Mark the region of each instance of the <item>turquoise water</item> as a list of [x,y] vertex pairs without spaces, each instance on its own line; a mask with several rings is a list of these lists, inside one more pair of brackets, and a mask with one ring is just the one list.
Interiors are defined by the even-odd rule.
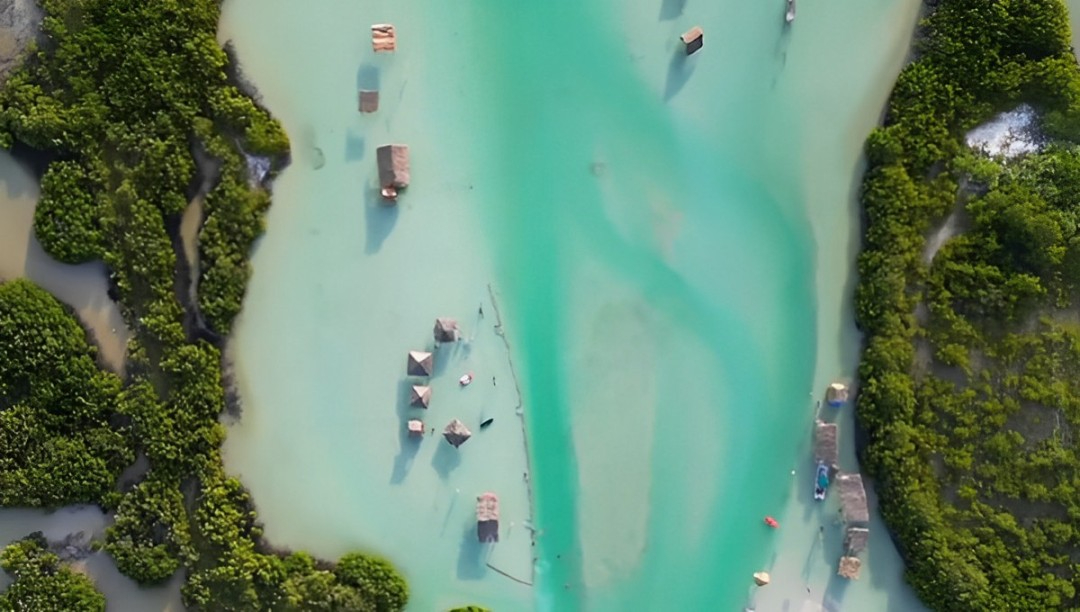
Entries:
[[[403,567],[414,588],[413,610],[435,610],[474,600],[501,610],[737,609],[755,597],[761,609],[919,609],[899,582],[899,562],[879,524],[864,580],[843,590],[830,582],[836,559],[815,543],[824,510],[807,502],[805,455],[814,397],[828,380],[852,376],[857,344],[847,304],[857,231],[852,187],[859,178],[859,146],[878,115],[906,48],[917,4],[910,0],[840,1],[802,6],[793,29],[783,27],[784,3],[574,2],[563,0],[512,6],[487,0],[462,3],[323,2],[318,9],[282,0],[229,0],[221,35],[234,40],[247,73],[294,138],[295,162],[280,178],[234,347],[245,406],[227,441],[226,461],[252,489],[273,542],[333,556],[358,545],[381,552]],[[470,344],[440,353],[430,420],[497,418],[497,424],[452,454],[435,437],[413,450],[400,436],[403,352],[426,344],[433,318],[449,314],[463,320]],[[396,211],[376,208],[372,202],[373,148],[389,141],[411,145],[414,181]],[[476,550],[471,540],[471,496],[490,488],[503,498],[504,539],[491,551]],[[537,536],[534,549],[522,524],[529,519],[524,446],[513,410],[518,401],[507,356],[521,382]],[[385,21],[398,25],[399,52],[373,57],[366,26]],[[679,56],[676,35],[695,23],[705,27],[706,47],[692,58]],[[383,94],[380,111],[368,117],[356,113],[356,88],[376,80]],[[489,283],[499,297],[510,355],[493,328]],[[771,568],[775,583],[755,594],[749,590],[751,572]],[[531,590],[486,569],[486,562],[527,580],[536,568]],[[471,369],[479,381],[462,391],[452,381]],[[782,519],[779,533],[763,527],[765,513]]]

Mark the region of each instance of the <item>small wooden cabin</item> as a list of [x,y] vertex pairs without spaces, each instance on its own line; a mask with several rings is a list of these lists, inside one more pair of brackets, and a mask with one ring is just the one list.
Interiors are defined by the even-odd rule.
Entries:
[[848,527],[845,532],[844,547],[848,555],[852,556],[856,556],[866,549],[869,541],[869,529],[864,527]]
[[487,492],[477,497],[476,516],[477,514],[477,534],[479,542],[499,542],[499,530],[498,526],[499,516],[499,510],[498,499],[496,495],[490,492]]
[[838,465],[838,435],[836,423],[826,423],[819,420],[816,422],[815,435],[815,461],[823,463],[832,471],[836,469]]
[[431,397],[431,387],[424,385],[414,385],[411,387],[410,400],[410,405],[423,408],[428,409]]
[[456,448],[460,447],[466,441],[471,438],[471,431],[458,419],[454,419],[445,427],[443,435],[447,442]]
[[407,373],[409,376],[430,377],[433,371],[433,357],[432,353],[423,351],[411,351],[408,353],[407,366]]
[[422,437],[424,433],[424,422],[418,419],[412,419],[407,422],[407,428],[408,432],[411,437]]
[[703,45],[703,29],[699,26],[695,26],[683,34],[682,34],[680,38],[685,47],[686,55],[691,55],[701,49]]
[[394,144],[379,146],[376,151],[376,158],[378,169],[378,179],[384,198],[391,201],[395,200],[399,191],[408,187],[410,180],[409,151],[407,145]]
[[435,322],[434,331],[434,338],[436,342],[454,342],[458,340],[460,333],[459,327],[457,321],[452,318],[437,318]]
[[379,102],[379,92],[372,90],[359,90],[359,111],[365,113],[373,113],[378,110]]

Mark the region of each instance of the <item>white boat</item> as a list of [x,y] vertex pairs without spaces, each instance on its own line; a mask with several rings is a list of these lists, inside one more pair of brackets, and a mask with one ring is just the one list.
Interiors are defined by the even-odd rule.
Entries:
[[794,21],[796,14],[796,7],[795,0],[787,0],[786,22],[790,23]]
[[473,380],[473,375],[471,372],[464,375],[459,378],[459,384],[462,386],[466,386],[470,384]]

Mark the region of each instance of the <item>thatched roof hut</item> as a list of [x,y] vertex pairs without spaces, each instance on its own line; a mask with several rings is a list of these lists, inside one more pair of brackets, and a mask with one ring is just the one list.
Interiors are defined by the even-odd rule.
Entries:
[[867,547],[869,539],[869,529],[862,527],[848,527],[845,532],[844,547],[848,554],[855,556],[862,552]]
[[378,52],[392,52],[396,50],[396,31],[394,26],[390,24],[375,24],[371,26],[373,51]]
[[431,376],[433,369],[433,356],[431,352],[417,351],[411,351],[408,353],[407,368],[407,374],[410,376],[417,376],[426,377]]
[[493,492],[486,492],[477,497],[476,513],[477,517],[477,534],[479,542],[498,542],[499,538],[498,529],[499,512],[498,497]]
[[422,437],[424,432],[424,425],[423,421],[416,419],[412,419],[407,422],[407,429],[410,436],[415,437]]
[[365,113],[373,113],[378,110],[379,102],[379,92],[371,90],[359,90],[359,111]]
[[847,402],[849,393],[846,385],[837,382],[830,384],[826,391],[826,400],[829,405],[838,406]]
[[770,583],[771,579],[770,575],[767,572],[761,571],[753,574],[753,578],[755,582],[758,586],[764,586]]
[[443,434],[444,438],[453,446],[457,448],[471,437],[471,432],[459,419],[453,419],[445,428]]
[[437,318],[435,322],[434,331],[434,337],[436,342],[453,342],[458,339],[460,332],[457,321],[451,318]]
[[686,54],[691,55],[703,47],[703,29],[699,26],[695,26],[683,34],[679,37],[685,46]]
[[838,571],[838,575],[844,578],[853,580],[858,579],[861,567],[861,560],[856,557],[845,556],[840,559]]
[[431,395],[431,387],[424,385],[413,385],[411,388],[410,399],[410,404],[413,406],[417,406],[427,409],[429,406]]
[[848,525],[866,525],[869,521],[869,511],[865,489],[860,474],[841,474],[837,476],[836,481],[839,491],[841,508],[840,509],[843,519]]
[[838,445],[837,424],[817,421],[815,433],[815,460],[822,462],[828,467],[833,468],[838,465]]
[[377,147],[376,154],[380,186],[384,188],[392,188],[396,190],[404,189],[409,185],[410,179],[409,154],[408,146],[399,144],[391,144]]

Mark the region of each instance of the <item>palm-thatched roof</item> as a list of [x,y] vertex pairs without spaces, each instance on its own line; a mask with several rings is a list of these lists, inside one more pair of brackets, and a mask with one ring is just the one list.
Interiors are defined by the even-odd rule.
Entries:
[[432,353],[423,351],[411,351],[408,353],[407,368],[407,374],[410,376],[419,376],[424,377],[431,376],[433,369],[433,357]]
[[845,556],[840,559],[838,570],[838,575],[847,579],[858,579],[861,567],[861,561],[856,557]]
[[861,525],[869,522],[869,509],[865,490],[860,474],[841,474],[837,476],[836,481],[839,492],[841,507],[841,513],[844,521],[850,525]]
[[453,446],[457,448],[471,437],[471,432],[459,419],[453,419],[445,428],[443,434],[444,438]]
[[424,385],[414,385],[411,387],[410,400],[410,405],[428,408],[431,396],[431,387]]
[[815,460],[822,462],[827,466],[832,467],[838,465],[838,445],[837,424],[817,421],[815,435]]
[[458,324],[456,320],[452,318],[437,318],[435,322],[434,331],[434,337],[437,342],[453,342],[458,339],[460,332]]
[[753,574],[754,582],[759,586],[764,586],[770,583],[771,579],[770,575],[767,572],[761,571]]
[[396,31],[394,26],[390,24],[375,24],[371,26],[373,50],[376,52],[392,52],[396,50]]
[[826,391],[826,401],[831,405],[839,405],[845,403],[848,399],[849,392],[847,386],[837,382],[830,384]]
[[869,529],[862,527],[850,527],[846,529],[844,543],[845,550],[851,555],[854,556],[862,552],[868,544],[869,538]]

